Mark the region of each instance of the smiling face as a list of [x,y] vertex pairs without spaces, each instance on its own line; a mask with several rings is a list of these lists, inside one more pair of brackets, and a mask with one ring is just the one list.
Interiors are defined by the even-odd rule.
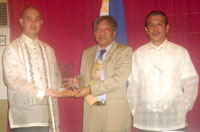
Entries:
[[94,36],[97,43],[101,48],[101,49],[105,49],[109,44],[111,44],[114,39],[116,32],[112,29],[110,24],[105,20],[102,21],[98,24],[97,25],[95,29],[94,30]]
[[22,18],[21,17],[19,21],[21,26],[23,30],[23,33],[32,39],[38,38],[37,37],[39,32],[42,24],[44,22],[41,19],[39,11],[37,9],[30,7],[31,8],[27,8],[24,12]]
[[147,20],[147,26],[145,28],[146,34],[147,34],[149,38],[152,43],[158,46],[162,44],[165,40],[166,39],[169,28],[169,27],[168,23],[166,26],[164,16],[160,15],[156,15],[154,16],[150,16]]

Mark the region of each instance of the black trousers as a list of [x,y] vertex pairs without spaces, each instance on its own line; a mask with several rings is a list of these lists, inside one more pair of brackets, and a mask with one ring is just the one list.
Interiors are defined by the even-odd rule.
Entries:
[[24,127],[20,128],[14,128],[9,131],[11,132],[49,132],[49,127]]
[[[143,130],[135,128],[138,132],[166,132],[164,131],[151,131]],[[186,132],[187,132],[187,128],[186,127],[184,128],[179,129],[175,130],[171,130],[173,131]],[[168,132],[168,131],[167,130],[167,132]],[[170,131],[169,130],[169,132],[170,132]]]

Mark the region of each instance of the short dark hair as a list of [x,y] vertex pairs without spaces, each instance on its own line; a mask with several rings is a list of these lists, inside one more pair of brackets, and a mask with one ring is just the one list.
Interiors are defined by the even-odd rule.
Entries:
[[101,16],[96,19],[93,24],[93,32],[95,30],[97,25],[101,22],[105,20],[111,27],[113,31],[116,31],[118,25],[116,20],[112,17],[107,15],[103,16]]
[[168,19],[165,13],[161,11],[152,11],[146,16],[145,21],[145,27],[147,27],[147,22],[149,17],[151,16],[162,15],[164,18],[165,24],[168,25]]

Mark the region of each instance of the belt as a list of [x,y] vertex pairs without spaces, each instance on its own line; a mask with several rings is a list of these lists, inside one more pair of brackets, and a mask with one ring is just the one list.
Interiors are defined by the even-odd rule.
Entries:
[[98,101],[94,104],[98,106],[102,106],[106,105],[106,101]]

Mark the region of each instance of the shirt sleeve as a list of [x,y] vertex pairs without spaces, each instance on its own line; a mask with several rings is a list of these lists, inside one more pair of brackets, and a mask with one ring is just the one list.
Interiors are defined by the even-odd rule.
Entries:
[[134,115],[136,108],[137,102],[138,104],[140,89],[139,80],[138,69],[138,65],[137,65],[135,52],[134,51],[132,58],[132,70],[129,76],[128,81],[127,95],[129,104],[131,111],[132,115]]
[[37,98],[42,99],[43,99],[43,98],[45,95],[45,90],[38,90],[37,97]]
[[31,83],[26,79],[24,75],[25,73],[25,68],[22,66],[24,65],[21,59],[20,60],[20,56],[16,47],[12,46],[15,44],[11,44],[4,50],[3,59],[4,75],[4,79],[6,84],[8,87],[9,88],[18,92],[20,92],[27,96],[33,97],[37,97],[38,91],[38,90],[37,86],[32,83]]
[[184,62],[184,67],[182,77],[182,85],[184,93],[184,100],[186,108],[188,111],[191,110],[196,99],[198,92],[198,86],[199,78],[194,66],[188,52],[185,49]]

